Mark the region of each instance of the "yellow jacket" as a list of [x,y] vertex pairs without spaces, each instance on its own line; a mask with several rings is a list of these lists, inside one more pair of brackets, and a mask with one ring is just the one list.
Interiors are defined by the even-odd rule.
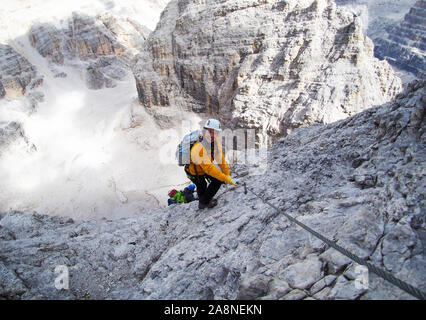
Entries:
[[217,163],[218,167],[214,164],[211,155],[211,150],[206,149],[202,142],[196,142],[191,149],[191,161],[187,168],[188,172],[192,175],[202,175],[206,174],[211,176],[223,182],[230,183],[231,179],[229,169],[226,163],[219,140],[215,137],[214,150],[214,159]]

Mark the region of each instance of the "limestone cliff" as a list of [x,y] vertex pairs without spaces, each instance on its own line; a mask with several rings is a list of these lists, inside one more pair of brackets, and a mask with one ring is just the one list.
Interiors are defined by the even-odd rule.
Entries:
[[170,2],[154,32],[150,36],[133,69],[136,80],[140,103],[149,108],[154,106],[169,107],[217,115],[227,127],[259,128],[259,143],[266,135],[274,137],[287,134],[297,127],[313,123],[329,123],[346,117],[377,104],[381,104],[393,98],[401,89],[401,83],[387,63],[373,57],[373,43],[362,34],[360,22],[353,14],[336,6],[334,1],[319,0],[287,1],[265,1],[261,0],[241,1],[207,1],[185,0]]

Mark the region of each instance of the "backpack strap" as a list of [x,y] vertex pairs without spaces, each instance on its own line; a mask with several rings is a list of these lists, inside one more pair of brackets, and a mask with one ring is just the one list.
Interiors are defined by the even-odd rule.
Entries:
[[[195,176],[190,173],[189,170],[189,165],[191,164],[186,164],[184,167],[185,172],[190,178],[195,180],[199,183],[200,182],[200,178],[197,171],[196,164],[192,163],[191,158],[191,151],[195,143],[190,147],[189,154],[190,163],[194,164]],[[195,142],[202,142],[203,138],[203,136],[200,132],[200,134],[197,141]]]
[[[193,162],[195,172],[195,176],[198,183],[199,183],[199,179],[200,179],[196,168],[196,164],[194,163]],[[200,134],[198,141],[199,142],[201,142],[203,140],[203,136]],[[193,146],[192,146],[190,150],[190,163],[191,161],[191,150]],[[194,144],[195,146],[195,143]]]

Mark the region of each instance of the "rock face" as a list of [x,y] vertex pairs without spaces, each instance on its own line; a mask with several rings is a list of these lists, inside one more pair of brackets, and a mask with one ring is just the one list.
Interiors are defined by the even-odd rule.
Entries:
[[286,135],[299,126],[315,123],[328,123],[347,117],[373,105],[387,102],[400,91],[401,84],[388,64],[373,57],[373,43],[362,34],[360,21],[347,11],[337,7],[333,1],[319,0],[289,1],[238,1],[206,1],[186,0],[170,2],[154,32],[148,38],[145,50],[139,55],[133,70],[135,75],[140,102],[147,107],[167,106],[218,115],[227,126],[259,129],[260,136]]
[[[92,89],[97,89],[114,86],[116,80],[122,79],[129,71],[129,63],[133,56],[135,50],[139,50],[150,32],[147,28],[130,19],[117,18],[107,14],[94,17],[74,12],[63,28],[61,29],[51,24],[39,24],[32,27],[29,33],[29,38],[32,46],[36,48],[39,53],[53,64],[62,65],[67,61],[71,64],[74,58],[80,60],[86,68],[86,79],[88,87]],[[65,76],[58,72],[57,76]]]
[[394,65],[401,69],[411,72],[419,78],[426,79],[426,56],[425,52],[426,48],[426,1],[420,0],[415,4],[405,16],[403,21],[398,25],[394,25],[390,26],[386,29],[387,33],[378,38],[374,39],[375,45],[374,51],[376,56],[381,59],[385,59]]
[[[62,299],[312,299],[412,299],[412,297],[373,274],[368,275],[368,289],[357,286],[356,264],[329,248],[322,242],[296,226],[251,193],[244,194],[244,190],[224,187],[218,194],[218,206],[208,210],[197,210],[197,203],[182,204],[120,220],[80,221],[31,213],[11,212],[0,216],[0,296],[4,298],[23,299],[35,298]],[[250,168],[259,164],[236,164],[231,171],[234,176],[263,198],[345,248],[422,290],[426,290],[426,263],[424,257],[426,227],[424,214],[426,183],[424,172],[426,156],[425,143],[425,81],[412,83],[395,101],[328,125],[317,124],[296,129],[291,135],[280,139],[268,153],[267,171],[261,175],[248,174]],[[56,266],[67,266],[69,273],[69,289],[55,289]]]
[[43,83],[43,79],[37,72],[35,67],[26,59],[18,53],[11,47],[7,45],[0,44],[0,66],[1,70],[0,77],[0,98],[6,97],[12,99],[19,98],[25,96]]
[[0,158],[3,153],[7,152],[7,147],[14,142],[23,143],[25,146],[27,151],[34,151],[36,147],[31,143],[29,142],[24,130],[21,124],[13,121],[11,122],[0,121]]

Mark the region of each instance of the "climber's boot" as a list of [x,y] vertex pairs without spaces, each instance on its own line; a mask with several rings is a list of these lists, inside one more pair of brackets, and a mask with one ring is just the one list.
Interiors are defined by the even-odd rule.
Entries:
[[198,208],[200,209],[204,209],[209,207],[209,204],[204,204],[200,202],[199,203]]
[[217,204],[217,199],[211,199],[208,205],[208,208],[212,208],[216,206]]

